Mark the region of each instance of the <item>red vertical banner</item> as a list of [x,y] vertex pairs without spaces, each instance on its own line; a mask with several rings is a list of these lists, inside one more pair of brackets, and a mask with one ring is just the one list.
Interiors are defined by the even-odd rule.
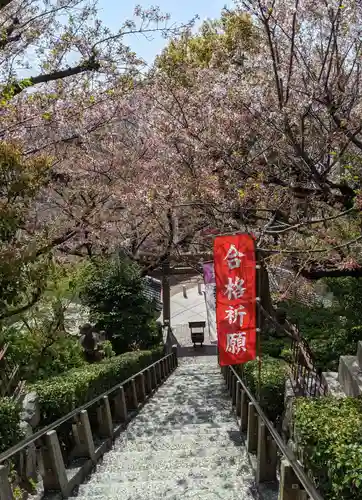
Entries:
[[256,358],[256,262],[255,241],[253,237],[247,234],[218,236],[214,242],[214,264],[216,287],[216,315],[219,356],[220,366],[240,364]]

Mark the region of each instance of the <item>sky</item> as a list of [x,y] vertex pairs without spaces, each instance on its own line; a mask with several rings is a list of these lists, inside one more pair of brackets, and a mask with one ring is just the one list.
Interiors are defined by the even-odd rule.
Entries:
[[[234,5],[232,0],[157,0],[153,3],[142,0],[135,1],[129,0],[125,2],[121,0],[99,0],[99,16],[112,31],[117,31],[125,19],[133,18],[134,5],[139,4],[144,8],[149,8],[151,4],[159,6],[162,12],[168,12],[171,16],[171,21],[178,24],[187,22],[197,14],[199,15],[198,25],[204,20],[208,18],[218,18],[223,7],[226,5],[231,8]],[[156,55],[159,54],[168,42],[159,35],[154,35],[151,41],[140,35],[135,35],[126,41],[136,53],[141,58],[151,65]]]

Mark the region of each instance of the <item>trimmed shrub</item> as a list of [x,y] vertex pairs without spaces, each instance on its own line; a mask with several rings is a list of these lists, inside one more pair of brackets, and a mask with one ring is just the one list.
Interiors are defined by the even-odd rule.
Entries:
[[318,488],[326,500],[356,500],[362,498],[362,399],[346,398],[340,399],[328,397],[317,399],[296,399],[293,412],[295,433],[294,439],[302,452],[304,465],[314,478]]
[[23,435],[21,431],[19,426],[20,422],[20,407],[12,399],[5,397],[0,399],[0,453],[4,452],[7,449],[14,445],[22,439]]
[[72,370],[61,376],[50,378],[40,383],[34,384],[33,388],[38,393],[40,402],[41,412],[41,427],[51,423],[65,415],[74,409],[82,405],[151,364],[163,355],[163,347],[152,351],[137,351],[126,353],[122,355],[105,360],[100,363],[84,366],[84,367]]
[[[263,356],[262,360],[261,377],[261,387],[260,404],[263,409],[270,420],[274,422],[278,421],[282,415],[284,410],[284,398],[286,374],[286,365],[283,361],[267,356]],[[258,361],[252,361],[245,364],[243,370],[243,378],[247,386],[257,399],[258,387],[258,378],[259,374]]]

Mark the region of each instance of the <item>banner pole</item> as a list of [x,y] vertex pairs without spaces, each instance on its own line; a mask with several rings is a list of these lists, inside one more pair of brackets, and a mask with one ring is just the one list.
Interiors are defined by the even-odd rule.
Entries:
[[261,397],[261,376],[262,364],[261,341],[261,300],[262,276],[261,261],[260,250],[256,248],[256,268],[257,290],[256,304],[257,312],[257,326],[256,330],[257,334],[257,347],[258,369],[258,400],[260,403]]

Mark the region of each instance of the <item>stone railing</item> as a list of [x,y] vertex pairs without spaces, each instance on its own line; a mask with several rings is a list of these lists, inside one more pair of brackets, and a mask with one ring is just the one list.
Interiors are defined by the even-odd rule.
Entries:
[[37,494],[36,498],[41,498],[48,493],[52,492],[67,498],[76,487],[81,484],[103,454],[112,447],[112,443],[144,403],[174,370],[178,365],[176,349],[174,351],[86,404],[78,408],[47,427],[39,431],[0,455],[0,500],[11,500],[15,498],[27,498],[27,493]]
[[276,483],[279,491],[278,500],[324,500],[319,493],[290,448],[286,446],[281,437],[263,411],[243,381],[232,366],[220,367],[225,379],[240,426],[240,432],[245,435],[247,450],[255,471],[257,485],[261,491],[266,484]]

